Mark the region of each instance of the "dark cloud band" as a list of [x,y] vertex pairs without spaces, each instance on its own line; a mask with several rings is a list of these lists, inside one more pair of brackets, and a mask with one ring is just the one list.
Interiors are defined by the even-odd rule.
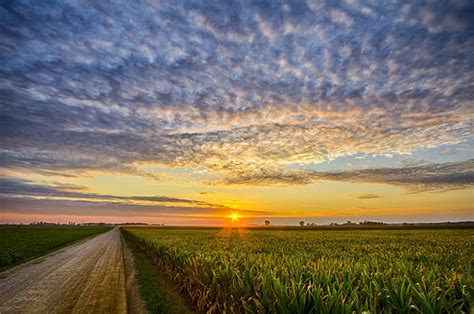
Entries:
[[[339,181],[343,182],[364,183],[378,183],[387,184],[405,187],[412,191],[445,190],[449,190],[469,188],[474,186],[474,159],[463,162],[446,163],[412,167],[398,168],[379,168],[349,171],[320,172],[316,171],[294,171],[288,172],[280,171],[268,172],[264,171],[253,173],[242,173],[226,178],[225,184],[240,184],[245,183],[262,184],[266,185],[271,184],[285,184],[289,185],[298,184],[307,184],[319,180]],[[373,198],[378,196],[369,194],[358,198]]]

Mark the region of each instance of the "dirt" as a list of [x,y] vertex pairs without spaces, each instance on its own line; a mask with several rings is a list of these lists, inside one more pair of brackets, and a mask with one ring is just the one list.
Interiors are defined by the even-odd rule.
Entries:
[[84,242],[70,246],[40,259],[2,274],[4,278],[0,278],[0,313],[127,313],[127,290],[122,243],[119,229],[116,228]]
[[135,277],[134,258],[132,253],[123,239],[122,238],[123,254],[125,270],[126,283],[127,299],[128,309],[129,313],[134,314],[144,314],[148,313],[146,309],[145,305],[140,295],[138,283]]

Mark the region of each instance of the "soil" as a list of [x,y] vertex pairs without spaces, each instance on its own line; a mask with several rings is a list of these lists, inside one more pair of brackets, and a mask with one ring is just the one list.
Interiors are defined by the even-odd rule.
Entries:
[[128,312],[132,314],[144,314],[148,313],[146,309],[145,305],[140,295],[138,283],[135,276],[134,259],[133,255],[126,243],[122,239],[123,249],[123,254],[125,270],[126,282],[127,298],[128,308]]

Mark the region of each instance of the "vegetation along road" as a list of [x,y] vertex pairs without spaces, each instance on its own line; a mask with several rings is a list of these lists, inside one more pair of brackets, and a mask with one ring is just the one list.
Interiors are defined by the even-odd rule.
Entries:
[[31,313],[36,312],[61,313],[66,312],[71,313],[100,312],[127,313],[127,296],[121,238],[119,229],[116,228],[84,242],[68,247],[49,255],[13,269],[7,273],[3,273],[0,279],[0,313]]

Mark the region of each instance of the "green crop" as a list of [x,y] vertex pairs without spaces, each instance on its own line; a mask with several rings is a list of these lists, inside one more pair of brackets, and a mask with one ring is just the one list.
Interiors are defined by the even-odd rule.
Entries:
[[123,231],[147,254],[160,269],[179,285],[199,310],[211,312],[288,313],[350,313],[354,312],[415,313],[459,313],[471,311],[473,291],[473,279],[471,265],[473,256],[474,230],[361,230],[327,231],[315,230],[205,229],[127,228]]
[[48,253],[68,244],[78,240],[110,229],[110,227],[95,227],[51,226],[0,226],[0,271],[1,271],[31,259]]

